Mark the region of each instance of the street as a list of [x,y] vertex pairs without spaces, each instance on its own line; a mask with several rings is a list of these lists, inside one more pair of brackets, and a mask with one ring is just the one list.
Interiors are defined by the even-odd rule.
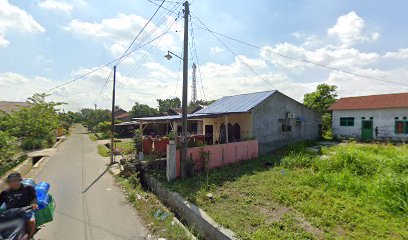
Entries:
[[54,221],[44,226],[34,239],[49,240],[74,240],[145,239],[148,232],[142,221],[133,207],[127,203],[119,188],[115,184],[113,178],[106,168],[108,160],[97,154],[97,144],[89,139],[86,128],[81,125],[76,125],[68,139],[59,146],[57,152],[48,162],[36,178],[36,182],[45,181],[51,184],[50,192],[55,198],[57,207]]

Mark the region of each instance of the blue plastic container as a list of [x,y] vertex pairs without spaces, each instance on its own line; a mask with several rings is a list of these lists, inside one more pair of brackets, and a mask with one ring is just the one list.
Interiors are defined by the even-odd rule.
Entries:
[[23,179],[21,183],[26,186],[30,186],[35,187],[35,185],[36,185],[34,180],[29,178],[25,179]]
[[51,196],[48,193],[46,196],[46,200],[44,201],[37,201],[39,209],[43,209],[47,207],[50,203],[52,200]]
[[37,197],[37,201],[40,203],[41,202],[47,202],[48,198],[48,192],[50,188],[50,184],[45,182],[39,182],[35,187]]

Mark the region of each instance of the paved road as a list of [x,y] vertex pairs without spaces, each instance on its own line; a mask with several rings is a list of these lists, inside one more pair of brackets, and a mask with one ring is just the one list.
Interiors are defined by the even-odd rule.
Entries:
[[46,181],[51,183],[51,191],[57,202],[57,208],[54,222],[48,224],[37,234],[36,239],[47,240],[99,240],[146,239],[147,231],[142,221],[132,206],[128,205],[119,188],[114,184],[113,177],[106,170],[107,159],[100,157],[97,153],[96,143],[90,140],[83,126],[77,125],[70,137],[58,147],[57,153],[51,157],[46,165],[36,178],[36,181]]

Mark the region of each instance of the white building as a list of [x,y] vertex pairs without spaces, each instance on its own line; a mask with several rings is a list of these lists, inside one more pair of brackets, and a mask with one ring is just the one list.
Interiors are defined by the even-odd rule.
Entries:
[[329,108],[333,113],[332,123],[333,133],[335,137],[355,138],[365,140],[394,140],[398,141],[403,140],[408,140],[408,93],[400,93],[398,94],[392,94],[376,95],[355,97],[341,98]]

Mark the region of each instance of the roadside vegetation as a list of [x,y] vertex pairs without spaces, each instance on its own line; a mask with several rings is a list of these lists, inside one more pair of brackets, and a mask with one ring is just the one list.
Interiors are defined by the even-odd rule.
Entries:
[[0,112],[0,175],[14,167],[19,163],[24,160],[26,156],[24,151],[35,150],[51,147],[55,142],[57,137],[68,134],[70,128],[77,118],[77,115],[72,112],[65,113],[59,112],[58,107],[64,103],[46,101],[47,94],[35,94],[28,99],[29,107],[23,107],[10,113]]
[[127,178],[121,177],[117,177],[117,181],[125,193],[127,199],[136,209],[147,225],[149,229],[155,237],[177,240],[188,240],[190,239],[183,228],[175,223],[173,219],[174,215],[166,208],[154,194],[143,190],[137,175],[134,174]]
[[291,145],[273,154],[249,161],[209,171],[208,182],[206,174],[202,173],[185,181],[178,180],[172,183],[166,183],[164,174],[155,175],[170,189],[177,192],[206,211],[215,221],[232,230],[242,239],[404,239],[408,234],[408,146],[404,144],[399,145],[385,144],[364,144],[352,143],[325,148],[319,153],[306,149],[314,143],[307,142]]

